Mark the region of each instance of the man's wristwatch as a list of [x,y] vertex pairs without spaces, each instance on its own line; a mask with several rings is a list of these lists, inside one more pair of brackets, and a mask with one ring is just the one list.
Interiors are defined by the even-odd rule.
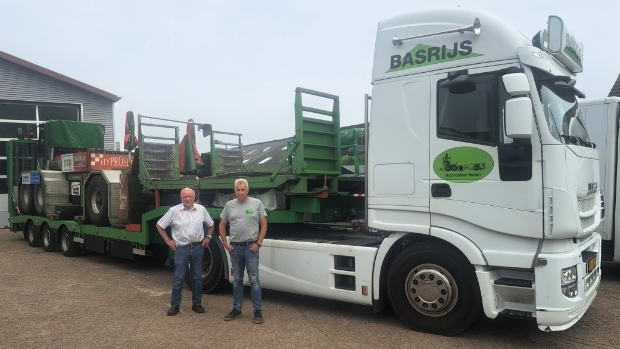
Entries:
[[213,235],[206,235],[206,238],[210,238],[211,240],[212,236]]
[[261,243],[255,242],[256,245],[260,247],[259,248],[263,245],[259,244]]

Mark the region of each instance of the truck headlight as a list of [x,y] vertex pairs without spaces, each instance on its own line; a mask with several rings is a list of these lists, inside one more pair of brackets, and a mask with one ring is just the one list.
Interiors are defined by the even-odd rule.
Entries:
[[561,270],[561,285],[563,286],[571,284],[577,281],[577,269],[576,265],[571,267],[567,268]]
[[578,293],[577,276],[577,269],[576,265],[571,267],[562,269],[561,272],[561,288],[562,292],[566,297],[571,298],[576,297]]

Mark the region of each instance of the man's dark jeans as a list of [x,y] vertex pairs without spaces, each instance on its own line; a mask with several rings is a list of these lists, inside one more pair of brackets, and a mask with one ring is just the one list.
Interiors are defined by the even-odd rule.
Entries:
[[189,245],[183,246],[177,246],[176,250],[174,253],[174,273],[171,302],[171,306],[179,306],[181,303],[182,296],[181,294],[188,264],[190,265],[190,271],[192,274],[193,285],[192,286],[192,304],[195,305],[201,304],[202,292],[202,264],[204,253],[204,249],[199,243],[194,246]]

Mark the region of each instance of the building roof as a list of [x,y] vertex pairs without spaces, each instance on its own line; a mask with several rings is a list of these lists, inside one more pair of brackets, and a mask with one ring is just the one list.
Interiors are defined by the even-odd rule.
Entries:
[[620,97],[620,75],[619,75],[608,96],[609,97]]
[[97,88],[48,69],[24,60],[4,52],[0,51],[0,58],[4,59],[11,62],[49,76],[62,81],[91,92],[98,95],[111,100],[115,102],[122,98],[115,95]]

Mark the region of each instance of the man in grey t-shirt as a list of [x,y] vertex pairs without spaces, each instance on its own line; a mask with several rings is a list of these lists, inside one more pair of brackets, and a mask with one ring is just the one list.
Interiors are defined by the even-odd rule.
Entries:
[[[244,179],[236,179],[235,184],[235,191],[236,199],[228,201],[220,216],[219,233],[224,246],[230,253],[234,273],[233,290],[233,310],[223,318],[227,320],[233,320],[240,317],[243,298],[243,287],[244,269],[247,269],[251,290],[252,304],[254,312],[254,323],[259,324],[263,322],[261,299],[261,289],[258,272],[259,260],[259,251],[267,230],[267,217],[265,209],[260,200],[252,198],[247,195],[249,190],[248,182]],[[230,222],[230,241],[226,237],[226,226]]]

